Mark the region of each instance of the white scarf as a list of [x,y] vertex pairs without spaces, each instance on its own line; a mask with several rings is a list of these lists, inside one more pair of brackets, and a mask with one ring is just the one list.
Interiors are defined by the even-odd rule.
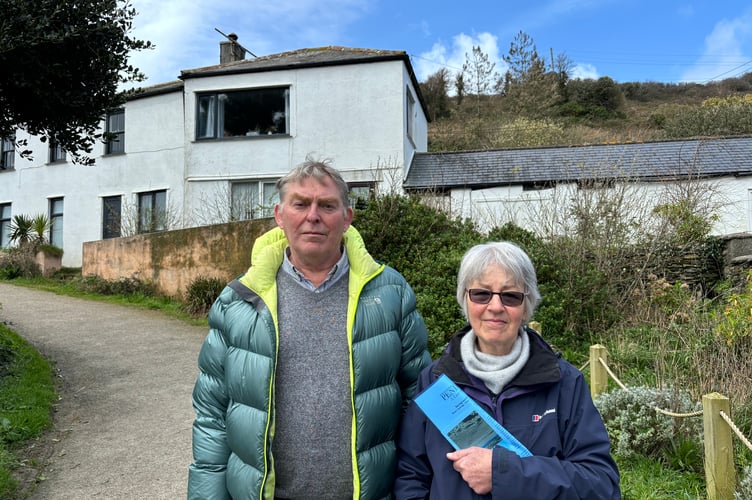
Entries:
[[482,380],[488,389],[494,394],[499,394],[502,390],[521,370],[527,361],[530,353],[529,340],[527,333],[521,328],[510,354],[498,356],[481,352],[477,347],[476,336],[471,329],[461,340],[460,350],[463,362],[468,372]]

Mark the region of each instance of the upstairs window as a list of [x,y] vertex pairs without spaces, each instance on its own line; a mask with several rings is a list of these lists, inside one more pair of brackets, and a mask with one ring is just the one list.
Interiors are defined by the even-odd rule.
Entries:
[[289,134],[289,89],[285,87],[200,94],[197,98],[197,122],[196,135],[197,139],[216,139],[230,137],[253,136],[284,135]]
[[15,132],[12,136],[3,138],[0,142],[0,170],[14,170],[15,148]]
[[0,204],[0,248],[8,248],[10,244],[10,236],[11,214],[11,203]]
[[124,143],[125,132],[124,109],[119,109],[107,113],[106,120],[106,143],[105,154],[116,154],[125,152]]
[[138,225],[138,233],[144,233],[162,231],[166,231],[168,224],[167,218],[168,218],[166,194],[166,190],[155,191],[140,193],[138,196],[138,212],[139,216]]
[[407,135],[412,141],[415,136],[415,132],[414,130],[415,124],[415,120],[416,108],[415,104],[416,102],[409,88],[407,88],[406,93],[406,131]]
[[49,139],[49,163],[66,162],[66,152],[58,142],[53,139]]
[[253,182],[238,182],[232,183],[231,188],[232,205],[231,206],[231,220],[245,220],[272,217],[274,212],[274,206],[279,200],[278,193],[276,189],[276,182],[272,182],[255,181]]

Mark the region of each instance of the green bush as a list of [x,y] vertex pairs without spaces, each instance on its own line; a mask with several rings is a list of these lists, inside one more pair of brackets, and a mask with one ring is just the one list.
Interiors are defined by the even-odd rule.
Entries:
[[185,295],[185,307],[187,312],[192,315],[197,316],[203,315],[207,313],[214,302],[226,285],[225,281],[218,278],[202,277],[196,277],[189,285]]
[[14,247],[0,252],[0,279],[14,279],[22,277],[33,278],[41,275],[41,271],[35,260],[35,256],[30,247]]
[[374,258],[389,265],[399,271],[413,288],[417,297],[417,306],[425,321],[429,336],[429,350],[434,357],[440,353],[450,338],[465,322],[456,300],[456,278],[462,256],[470,247],[482,240],[481,235],[470,222],[453,219],[442,212],[424,205],[416,198],[390,194],[381,196],[369,202],[364,208],[356,210],[354,224],[363,237],[367,248]]
[[108,280],[95,276],[87,276],[82,278],[78,281],[77,286],[82,292],[104,295],[125,295],[123,296],[135,295],[154,296],[158,294],[155,285],[149,281],[145,281],[135,277],[125,277],[115,280]]
[[[595,399],[595,403],[601,414],[608,430],[613,453],[624,458],[631,458],[637,455],[664,460],[670,458],[666,456],[667,450],[675,449],[677,443],[699,441],[701,435],[702,421],[701,417],[672,417],[656,411],[657,408],[677,413],[691,413],[701,410],[701,403],[691,401],[688,393],[673,390],[636,387],[628,390],[616,390],[599,395]],[[684,449],[690,445],[683,444]]]

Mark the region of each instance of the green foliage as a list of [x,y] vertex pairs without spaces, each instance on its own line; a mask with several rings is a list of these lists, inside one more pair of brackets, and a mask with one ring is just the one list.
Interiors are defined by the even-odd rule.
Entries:
[[15,279],[21,277],[36,277],[41,275],[40,269],[35,260],[35,256],[33,250],[28,244],[24,246],[12,248],[0,251],[0,279]]
[[34,219],[28,215],[22,214],[17,214],[13,216],[10,226],[9,241],[12,243],[16,243],[20,246],[24,246],[33,242],[34,226]]
[[679,112],[667,119],[663,129],[667,138],[725,136],[746,135],[752,133],[752,104],[738,105],[704,106],[690,108]]
[[747,500],[752,498],[752,466],[748,466],[743,469],[743,471],[739,482],[739,486],[737,490],[734,494],[734,500]]
[[666,468],[662,462],[639,456],[627,459],[617,456],[616,459],[621,478],[620,487],[623,500],[697,500],[707,497],[704,477],[697,474],[680,473]]
[[0,137],[12,137],[16,127],[21,127],[29,134],[52,139],[73,155],[74,161],[90,164],[94,159],[81,155],[90,153],[96,140],[103,138],[99,126],[104,113],[125,103],[126,94],[117,89],[121,83],[142,81],[145,77],[128,62],[129,52],[152,48],[150,43],[129,37],[136,11],[128,2],[120,0],[93,0],[86,2],[67,0],[40,0],[33,2],[22,0],[8,0],[3,3],[2,29],[0,33],[0,103]]
[[604,119],[616,117],[623,117],[625,102],[621,89],[611,78],[602,77],[597,80],[588,79],[582,80],[570,80],[567,84],[567,102],[559,108],[559,113],[563,116],[582,116],[594,119]]
[[52,425],[52,406],[56,398],[52,366],[35,349],[19,336],[0,323],[0,498],[12,498],[18,486],[11,472],[20,464],[15,456],[16,446],[41,434]]
[[103,295],[116,295],[131,296],[135,295],[152,296],[156,295],[156,286],[151,282],[142,280],[136,277],[125,277],[115,280],[108,280],[95,276],[88,276],[80,279],[78,283],[78,289],[85,293],[91,293]]
[[746,290],[742,293],[731,293],[726,300],[725,306],[722,309],[716,316],[717,323],[715,330],[716,334],[725,339],[728,345],[737,345],[749,348],[752,343],[749,339],[752,339],[752,271],[748,271],[747,275]]
[[637,454],[651,458],[663,459],[667,450],[671,450],[676,442],[699,440],[701,435],[702,421],[700,417],[689,417],[683,418],[667,416],[655,410],[657,408],[677,413],[689,413],[701,410],[701,403],[692,401],[688,393],[684,392],[644,387],[635,387],[628,390],[617,390],[602,394],[595,398],[595,403],[601,414],[608,430],[613,454],[629,459]]
[[185,301],[186,311],[190,314],[196,316],[206,314],[209,310],[214,302],[226,285],[225,281],[218,278],[204,277],[198,277],[190,283],[186,292]]
[[433,356],[439,355],[448,340],[464,323],[459,307],[456,302],[456,277],[462,255],[473,245],[481,241],[481,236],[469,222],[452,219],[442,212],[423,205],[418,199],[396,195],[385,195],[369,202],[365,208],[356,210],[354,223],[363,237],[369,252],[377,259],[397,269],[408,281],[416,293],[418,310],[422,313],[429,333],[429,349]]

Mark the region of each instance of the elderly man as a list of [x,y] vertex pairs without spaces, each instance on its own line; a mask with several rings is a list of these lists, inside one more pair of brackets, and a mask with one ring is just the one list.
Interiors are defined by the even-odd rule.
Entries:
[[272,499],[373,499],[390,497],[396,459],[394,439],[400,416],[412,396],[419,371],[430,362],[425,325],[416,308],[415,295],[405,279],[395,270],[370,257],[358,232],[350,225],[354,216],[348,201],[348,186],[337,171],[324,162],[306,161],[277,182],[281,202],[274,207],[277,227],[258,238],[253,247],[251,268],[222,292],[209,313],[210,330],[199,355],[199,374],[192,397],[196,415],[193,436],[194,461],[189,468],[188,497],[192,499]]

